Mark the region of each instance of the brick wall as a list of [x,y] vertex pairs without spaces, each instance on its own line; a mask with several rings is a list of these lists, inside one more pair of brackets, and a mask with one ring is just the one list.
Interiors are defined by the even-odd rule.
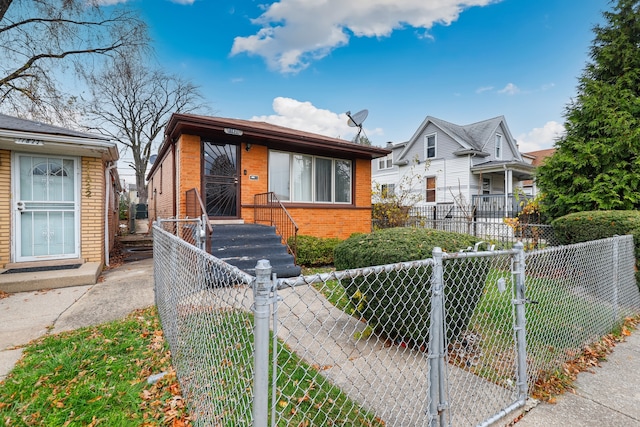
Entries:
[[80,221],[81,239],[81,258],[84,258],[86,262],[104,262],[104,201],[105,196],[104,192],[105,188],[103,163],[101,159],[97,158],[93,158],[83,157],[81,161],[81,215]]
[[192,188],[197,188],[203,197],[201,186],[201,142],[199,136],[189,135],[181,135],[177,145],[178,147],[177,154],[177,168],[176,173],[179,178],[177,199],[178,213],[180,217],[186,217],[186,200],[185,193]]
[[[266,146],[252,145],[249,151],[246,151],[246,144],[242,144],[240,158],[240,177],[239,181],[241,188],[241,214],[246,223],[252,223],[254,219],[254,211],[253,207],[255,194],[264,193],[268,191],[268,150]],[[253,176],[257,178],[256,180],[249,179]]]
[[0,267],[7,263],[11,262],[10,256],[11,250],[11,226],[12,228],[11,213],[11,152],[6,150],[0,150],[0,189],[4,189],[0,193]]
[[173,153],[173,147],[171,147],[164,158],[161,163],[157,168],[152,179],[148,182],[149,194],[148,204],[149,206],[149,217],[152,222],[158,218],[168,218],[174,216],[173,207],[174,188],[176,184],[173,177],[173,166],[174,162]]

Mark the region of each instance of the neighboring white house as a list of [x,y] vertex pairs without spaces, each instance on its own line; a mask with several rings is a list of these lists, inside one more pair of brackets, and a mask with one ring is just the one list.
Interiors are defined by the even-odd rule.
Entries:
[[387,157],[376,159],[372,161],[372,185],[387,191],[407,191],[399,188],[412,181],[412,191],[422,197],[417,206],[438,206],[437,212],[446,212],[448,206],[474,206],[479,215],[499,218],[512,215],[517,202],[514,189],[522,186],[522,181],[532,179],[535,167],[530,159],[525,159],[520,152],[503,116],[498,117],[467,125],[457,125],[428,115],[408,142],[388,143],[386,148],[393,151]]

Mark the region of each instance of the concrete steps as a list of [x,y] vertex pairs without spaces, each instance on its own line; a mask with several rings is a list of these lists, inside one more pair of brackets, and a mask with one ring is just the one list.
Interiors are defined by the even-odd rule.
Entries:
[[277,235],[274,227],[257,224],[226,224],[222,225],[213,225],[213,231],[211,249],[211,254],[235,266],[251,275],[255,275],[255,267],[259,259],[269,259],[273,272],[280,278],[300,276],[301,271],[300,267],[295,265],[293,256],[288,253],[286,246],[281,243],[281,237]]

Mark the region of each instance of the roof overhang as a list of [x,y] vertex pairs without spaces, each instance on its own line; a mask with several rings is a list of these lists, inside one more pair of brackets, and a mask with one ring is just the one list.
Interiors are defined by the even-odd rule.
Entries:
[[492,161],[476,165],[471,167],[471,172],[475,174],[500,173],[504,173],[506,171],[510,171],[513,173],[513,177],[519,180],[533,179],[535,170],[534,166],[522,162],[508,161],[504,162],[496,161]]
[[470,155],[484,158],[490,156],[490,153],[473,149],[463,149],[465,150],[460,150],[453,152],[453,154],[459,156]]
[[[363,145],[344,140],[270,124],[264,122],[176,113],[171,116],[165,131],[165,138],[158,154],[158,159],[162,159],[171,145],[176,143],[179,136],[185,134],[198,136],[231,143],[235,142],[262,145],[272,149],[354,159],[365,159],[370,160],[388,155],[392,151],[386,148]],[[156,162],[147,175],[152,176],[155,169]]]
[[116,143],[105,138],[99,137],[94,138],[63,135],[42,133],[9,129],[0,129],[0,149],[40,154],[67,155],[91,157],[99,157],[106,161],[118,161],[119,155]]

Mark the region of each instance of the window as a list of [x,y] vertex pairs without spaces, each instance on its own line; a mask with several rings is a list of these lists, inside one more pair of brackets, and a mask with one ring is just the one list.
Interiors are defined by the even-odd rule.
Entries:
[[393,164],[393,157],[392,153],[384,157],[379,158],[378,161],[378,170],[388,169],[392,168]]
[[269,191],[274,192],[280,201],[323,203],[351,203],[352,197],[352,163],[348,160],[337,159],[290,153],[269,151]]
[[437,157],[436,156],[436,134],[431,134],[433,135],[429,135],[425,136],[425,158],[429,159]]
[[380,193],[381,198],[387,198],[392,197],[395,193],[395,184],[382,184],[380,187]]
[[495,145],[495,155],[496,159],[502,159],[502,136],[498,134],[496,134]]
[[426,180],[426,202],[436,202],[436,177],[427,177]]
[[482,181],[482,194],[490,194],[491,192],[491,179],[489,178],[483,178]]

